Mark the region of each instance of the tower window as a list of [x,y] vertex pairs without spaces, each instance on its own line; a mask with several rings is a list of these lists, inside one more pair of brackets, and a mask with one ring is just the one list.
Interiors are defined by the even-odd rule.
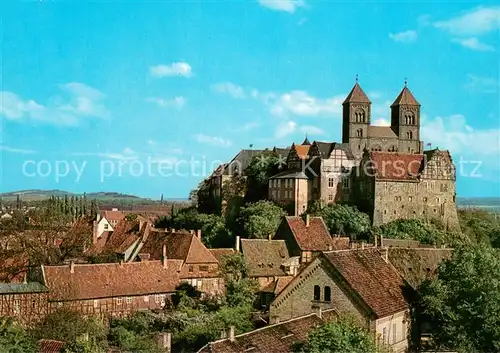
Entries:
[[313,300],[318,301],[320,300],[321,293],[321,289],[319,285],[315,285],[314,287]]
[[359,137],[363,137],[363,130],[361,129],[357,129],[356,132],[356,136]]
[[366,121],[366,116],[364,110],[358,110],[354,112],[355,122],[361,122],[365,123]]
[[329,302],[331,301],[331,288],[328,286],[327,285],[324,289],[324,301]]
[[412,131],[408,131],[407,134],[407,139],[412,139],[413,138],[413,134]]
[[412,112],[408,112],[410,113],[405,114],[405,123],[408,125],[415,125],[415,116]]

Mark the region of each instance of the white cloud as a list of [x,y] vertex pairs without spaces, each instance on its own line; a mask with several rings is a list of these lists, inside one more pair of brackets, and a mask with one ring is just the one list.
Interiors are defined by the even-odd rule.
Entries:
[[236,99],[241,99],[245,98],[246,95],[243,88],[230,82],[222,82],[224,83],[220,83],[212,85],[211,88],[214,92],[222,94],[227,94]]
[[9,153],[26,154],[36,154],[37,152],[37,151],[26,149],[16,148],[4,145],[0,145],[0,151],[11,152]]
[[278,138],[282,138],[287,136],[295,132],[297,128],[297,124],[293,121],[288,121],[278,125],[275,132],[275,137]]
[[215,146],[227,147],[231,146],[232,142],[228,140],[220,137],[206,135],[202,133],[199,133],[194,136],[195,140],[200,143],[207,144]]
[[435,27],[442,29],[454,35],[461,36],[473,36],[485,34],[500,29],[500,6],[494,6],[490,7],[479,7],[464,12],[457,16],[450,19],[434,23]]
[[325,133],[322,129],[315,126],[307,125],[300,127],[300,131],[308,135],[324,135]]
[[192,77],[192,68],[188,63],[184,62],[175,62],[169,65],[158,65],[150,67],[150,74],[154,77],[160,78],[163,77],[175,76]]
[[66,98],[59,96],[55,96],[50,99],[48,104],[44,105],[38,103],[33,100],[25,100],[14,93],[6,91],[0,91],[0,115],[10,120],[22,122],[35,121],[59,125],[75,126],[79,124],[81,120],[88,117],[101,118],[106,118],[110,115],[103,102],[105,95],[99,91],[82,83],[73,82],[58,86],[66,94]]
[[172,99],[166,99],[158,97],[152,97],[146,98],[147,103],[148,102],[153,103],[161,107],[173,107],[179,109],[181,109],[186,103],[186,99],[181,96],[177,96]]
[[385,118],[376,118],[372,123],[372,125],[379,126],[391,126],[391,124],[389,120]]
[[[463,115],[458,114],[447,117],[436,117],[435,119],[423,122],[421,130],[423,140],[427,142],[431,142],[433,147],[439,147],[442,149],[448,149],[453,153],[479,158],[482,157],[500,155],[500,129],[475,129],[470,126]],[[496,159],[496,164],[498,164],[498,159]]]
[[393,41],[398,42],[407,43],[415,41],[418,37],[417,31],[413,30],[407,30],[407,31],[396,33],[390,33],[389,36]]
[[345,95],[341,95],[326,99],[319,99],[314,97],[303,91],[294,91],[277,96],[275,95],[267,95],[265,99],[267,100],[270,105],[270,110],[273,115],[282,115],[286,116],[290,114],[300,116],[316,116],[326,114],[340,114],[342,101],[345,99]]
[[258,0],[259,4],[265,7],[269,8],[273,10],[288,12],[289,13],[293,13],[298,8],[306,6],[305,2],[302,0]]
[[452,41],[461,45],[467,48],[477,51],[493,51],[495,50],[493,46],[483,43],[477,38],[475,37],[472,37],[468,38],[453,38]]
[[500,91],[500,87],[499,83],[495,78],[489,77],[481,77],[471,74],[467,75],[467,82],[464,87],[468,89],[485,93],[497,93]]

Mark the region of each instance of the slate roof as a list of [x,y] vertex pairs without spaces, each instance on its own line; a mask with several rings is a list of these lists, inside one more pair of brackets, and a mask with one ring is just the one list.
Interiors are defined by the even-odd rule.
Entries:
[[249,276],[254,277],[286,276],[286,274],[281,266],[283,262],[290,257],[284,240],[249,239],[241,239],[241,250],[248,268]]
[[0,294],[12,294],[16,293],[20,294],[25,293],[40,293],[48,291],[47,287],[37,282],[30,282],[28,283],[0,283]]
[[377,180],[403,180],[412,181],[418,178],[423,160],[423,154],[396,153],[392,152],[370,152],[369,156],[371,165],[373,169],[369,172],[376,177]]
[[317,145],[319,153],[320,153],[320,157],[324,159],[329,157],[331,154],[333,150],[338,149],[342,150],[345,152],[348,159],[354,159],[354,155],[353,155],[349,144],[345,143],[329,142],[314,141],[313,144]]
[[377,249],[364,249],[362,250],[345,250],[341,251],[325,252],[324,256],[328,261],[338,272],[353,291],[357,293],[362,300],[371,310],[377,318],[382,318],[408,309],[408,304],[403,295],[403,290],[405,283],[403,279],[392,265],[385,262],[380,253]]
[[181,260],[186,263],[190,264],[219,263],[216,258],[194,234],[186,233],[173,233],[151,232],[141,249],[139,253],[149,253],[151,259],[156,260],[162,259],[163,251],[163,245],[166,245],[167,258]]
[[248,352],[265,353],[280,353],[293,352],[293,346],[297,343],[306,341],[310,331],[326,322],[313,313],[309,315],[267,326],[244,334],[236,335],[234,341],[228,339],[224,339],[209,343],[197,352],[216,353]]
[[56,340],[46,339],[41,339],[38,343],[38,353],[60,353],[64,347],[65,346],[65,342]]
[[270,179],[291,179],[289,178],[298,179],[309,179],[310,177],[303,171],[299,169],[299,170],[294,169],[290,169],[281,172],[269,178]]
[[397,139],[398,137],[395,132],[394,132],[390,126],[376,126],[370,125],[368,128],[368,137],[385,138]]
[[302,218],[297,216],[286,216],[284,220],[287,224],[293,235],[301,251],[324,251],[333,249],[334,244],[325,223],[321,217],[310,217],[309,227],[306,227],[306,224]]
[[343,103],[343,104],[352,103],[371,103],[369,99],[360,86],[358,82],[356,82],[356,83],[349,94],[348,95]]
[[253,157],[260,154],[265,150],[249,150],[243,149],[226,165],[224,166],[224,170],[223,175],[231,175],[235,172],[235,168],[238,168],[238,173],[243,173],[250,163]]
[[49,289],[49,295],[52,300],[60,301],[94,299],[110,297],[131,296],[159,293],[172,293],[180,282],[179,272],[183,261],[175,260],[167,260],[167,268],[164,268],[161,261],[151,261],[124,263],[86,264],[74,264],[74,273],[71,273],[71,265],[59,266],[42,266],[42,271],[44,275],[44,283]]
[[290,149],[290,147],[282,148],[275,147],[274,146],[273,151],[279,155],[284,156],[286,158],[288,156]]
[[401,105],[407,105],[420,106],[420,105],[415,98],[407,86],[405,86],[391,106],[391,107]]

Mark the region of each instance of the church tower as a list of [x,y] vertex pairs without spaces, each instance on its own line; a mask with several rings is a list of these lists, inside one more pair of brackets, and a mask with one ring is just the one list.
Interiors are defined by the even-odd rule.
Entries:
[[395,134],[398,136],[401,152],[407,152],[420,153],[420,105],[408,88],[405,81],[405,86],[391,106],[391,127]]
[[367,96],[362,89],[356,79],[356,83],[343,103],[342,143],[349,143],[353,152],[361,152],[365,145],[365,142],[368,136],[368,129],[370,125],[371,113],[371,103]]

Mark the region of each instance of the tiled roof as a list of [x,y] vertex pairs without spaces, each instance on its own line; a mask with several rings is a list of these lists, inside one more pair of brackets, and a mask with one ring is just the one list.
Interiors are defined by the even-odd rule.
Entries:
[[273,151],[279,155],[284,156],[285,158],[287,157],[290,150],[290,147],[284,148],[275,147],[274,146]]
[[235,250],[231,248],[210,248],[212,249],[208,249],[212,254],[217,259],[219,263],[221,263],[223,258],[228,255],[231,255],[235,253]]
[[284,276],[286,274],[281,266],[283,262],[289,258],[289,254],[284,240],[249,239],[241,239],[241,248],[245,261],[247,265],[250,277]]
[[363,301],[371,310],[377,318],[382,318],[399,312],[408,309],[408,305],[403,295],[403,290],[405,283],[403,279],[392,265],[386,263],[377,249],[366,249],[362,250],[348,250],[328,252],[324,253],[325,258],[333,265],[354,292],[356,292]]
[[270,179],[287,179],[291,178],[296,179],[309,179],[308,175],[305,172],[301,170],[290,169],[281,172],[271,177]]
[[26,293],[35,293],[46,292],[49,290],[45,286],[37,282],[30,282],[28,283],[0,283],[0,294]]
[[125,214],[121,211],[115,211],[103,210],[105,211],[101,211],[101,216],[105,218],[109,221],[118,221],[118,222],[124,219],[125,218]]
[[371,103],[369,99],[360,86],[357,82],[356,83],[349,94],[346,98],[343,104],[350,103]]
[[391,107],[399,105],[409,105],[420,106],[420,105],[415,98],[409,89],[405,86],[391,106]]
[[369,173],[373,173],[378,180],[415,180],[418,178],[423,160],[423,155],[421,154],[393,153],[395,152],[370,152],[370,159],[372,167],[375,168]]
[[305,159],[308,157],[308,153],[311,146],[309,145],[294,145],[295,151],[296,149],[297,154],[300,159]]
[[149,253],[151,259],[161,260],[162,256],[164,243],[166,246],[167,258],[181,260],[186,263],[190,264],[207,263],[216,263],[218,262],[216,258],[194,234],[186,233],[171,233],[151,232],[145,241],[139,253]]
[[65,343],[65,342],[61,341],[46,339],[41,339],[38,343],[39,347],[38,348],[38,353],[60,353],[64,347]]
[[302,217],[294,216],[286,216],[284,222],[286,221],[295,238],[298,245],[302,251],[321,251],[332,250],[334,244],[327,228],[322,218],[320,217],[311,217],[308,228]]
[[450,258],[452,254],[453,249],[415,248],[388,248],[388,258],[390,262],[398,271],[403,278],[415,289],[426,279],[435,275],[438,266],[441,262]]
[[133,243],[139,239],[139,223],[136,221],[130,221],[124,219],[117,224],[114,228],[114,230],[108,238],[103,250],[106,252],[110,252],[121,253],[125,252]]
[[281,276],[283,277],[279,277],[261,290],[263,292],[273,293],[277,295],[289,284],[294,277],[292,276]]
[[309,315],[272,325],[267,326],[250,332],[235,336],[234,341],[227,339],[212,342],[202,348],[199,352],[226,353],[242,352],[269,353],[282,353],[293,352],[294,344],[306,341],[310,331],[324,323],[324,320],[320,318],[314,313]]
[[179,273],[182,261],[176,260],[167,260],[167,268],[164,268],[161,261],[153,261],[122,263],[90,264],[74,264],[74,273],[71,273],[71,265],[59,266],[41,266],[44,274],[44,283],[49,289],[49,294],[52,300],[77,300],[124,296],[131,296],[158,293],[167,293],[174,292],[176,287],[180,283]]
[[107,242],[109,238],[112,233],[112,231],[104,231],[98,239],[97,237],[97,242],[93,244],[85,251],[85,255],[88,256],[97,255],[102,253],[105,248]]
[[349,249],[350,242],[350,238],[348,237],[332,236],[332,241],[333,247],[332,245],[332,250],[344,250]]
[[390,126],[374,126],[372,125],[368,127],[368,137],[384,138],[388,138],[397,139],[398,137],[395,132],[394,132]]
[[333,150],[337,149],[338,150],[342,150],[345,152],[348,159],[354,159],[354,157],[351,150],[350,145],[346,143],[328,142],[314,141],[312,145],[316,145],[319,152],[320,157],[324,159],[329,158]]

